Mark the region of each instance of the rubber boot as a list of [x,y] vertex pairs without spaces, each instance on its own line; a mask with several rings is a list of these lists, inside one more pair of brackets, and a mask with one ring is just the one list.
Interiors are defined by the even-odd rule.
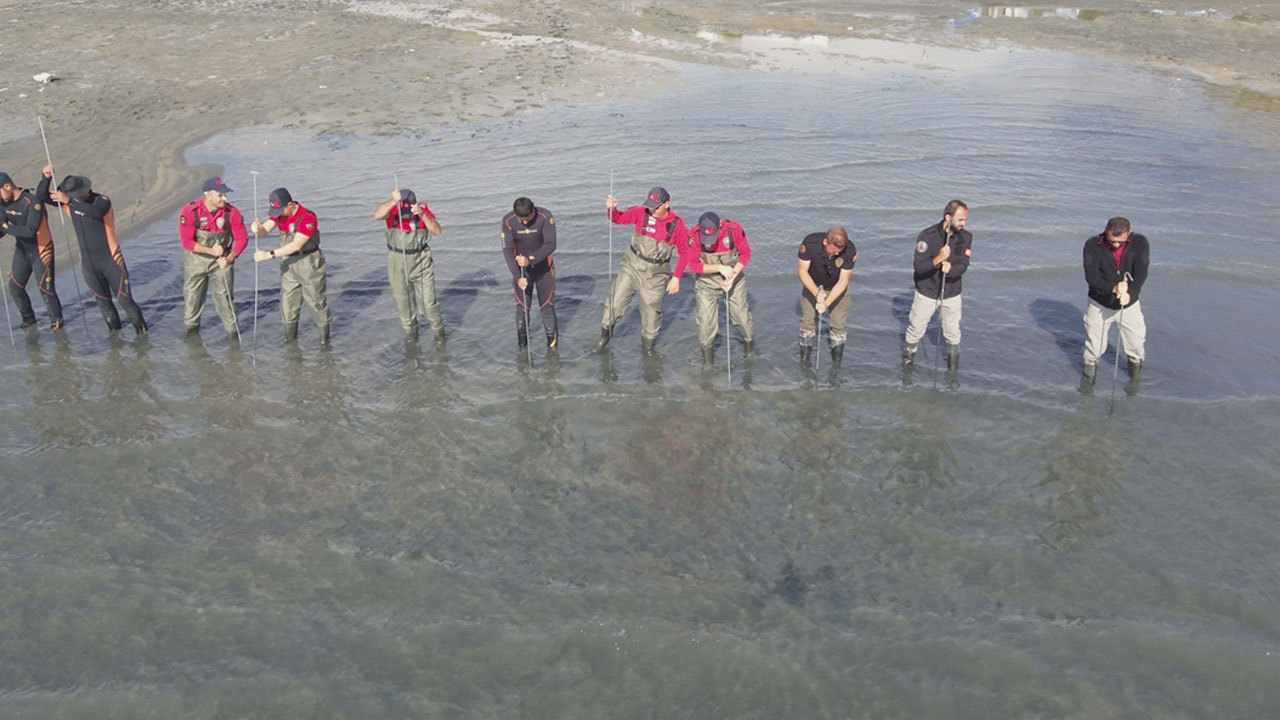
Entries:
[[958,345],[954,345],[948,344],[947,366],[947,370],[953,372],[958,370],[960,350]]
[[405,342],[409,344],[417,344],[419,337],[418,327],[415,325],[405,331],[404,338]]
[[833,366],[837,366],[841,364],[845,347],[845,343],[842,342],[831,346],[830,350]]
[[287,343],[295,342],[297,340],[298,326],[296,322],[284,324],[284,341]]
[[755,355],[754,343],[754,339],[748,339],[744,341],[744,351],[745,355],[749,358]]
[[1140,379],[1142,364],[1140,361],[1136,361],[1132,358],[1127,358],[1127,367],[1130,381],[1133,383],[1137,383]]
[[909,365],[913,363],[915,355],[918,349],[918,343],[904,343],[901,356],[902,364]]
[[812,354],[814,346],[802,340],[800,347],[800,359],[801,363],[807,365],[811,364]]
[[710,368],[714,363],[714,346],[710,345],[701,347],[703,364],[704,368]]
[[519,349],[523,349],[527,348],[528,342],[527,335],[523,328],[517,328],[517,345]]
[[642,338],[642,350],[645,356],[653,357],[656,352],[656,338],[648,339],[650,338]]
[[434,334],[435,344],[438,346],[443,346],[446,342],[446,336],[444,328],[436,328]]
[[589,351],[591,353],[598,354],[603,352],[609,343],[611,339],[612,328],[602,328],[600,336],[598,340]]
[[331,347],[330,341],[331,329],[331,325],[324,325],[319,328],[320,342],[322,348],[327,349]]
[[546,334],[547,347],[549,351],[558,351],[558,332],[553,332]]
[[1092,363],[1086,363],[1083,365],[1082,384],[1092,387],[1096,380],[1097,365]]

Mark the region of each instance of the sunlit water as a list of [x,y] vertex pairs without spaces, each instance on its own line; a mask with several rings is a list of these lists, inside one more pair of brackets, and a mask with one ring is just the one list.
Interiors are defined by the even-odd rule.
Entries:
[[[135,293],[154,328],[150,344],[107,341],[94,309],[87,341],[69,276],[58,278],[71,323],[68,342],[41,336],[4,351],[0,480],[0,715],[19,717],[904,717],[1270,717],[1280,708],[1277,448],[1280,345],[1271,318],[1280,301],[1273,244],[1280,152],[1273,118],[1222,108],[1189,82],[1071,56],[996,52],[960,71],[889,69],[830,75],[684,69],[666,93],[647,100],[521,115],[510,123],[379,141],[255,127],[195,147],[191,160],[224,163],[235,202],[253,218],[252,169],[260,172],[258,207],[278,184],[319,214],[335,325],[333,351],[321,352],[305,309],[299,348],[281,347],[276,265],[261,265],[255,365],[252,264],[237,266],[244,348],[230,349],[209,306],[202,345],[181,342],[181,251],[170,219],[127,241]],[[634,310],[604,358],[580,354],[598,333],[602,298],[628,237],[603,219],[611,174],[624,206],[661,183],[689,221],[708,208],[745,224],[755,252],[748,275],[760,357],[748,368],[734,339],[731,381],[722,340],[713,370],[700,368],[690,279],[667,305],[657,359],[642,360]],[[1111,397],[1110,353],[1093,396],[1078,393],[1084,297],[1080,245],[1118,213],[1152,239],[1153,266],[1147,287],[1148,363],[1139,392]],[[913,238],[953,196],[970,202],[975,255],[965,282],[963,369],[933,390],[933,329],[907,384],[896,362],[907,315]],[[387,286],[384,241],[372,214],[398,176],[433,207],[446,231],[434,246],[449,346],[406,353]],[[498,220],[522,193],[555,211],[560,232],[558,303],[564,345],[557,362],[537,347],[531,367],[517,352],[509,277],[499,253]],[[844,223],[859,250],[845,365],[808,374],[796,362],[799,238]]]

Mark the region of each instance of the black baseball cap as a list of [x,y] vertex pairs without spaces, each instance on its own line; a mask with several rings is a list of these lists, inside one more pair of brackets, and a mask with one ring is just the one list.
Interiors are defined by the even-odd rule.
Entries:
[[401,197],[400,203],[413,205],[416,204],[416,195],[413,191],[406,188],[403,188],[399,190]]
[[7,184],[14,184],[16,185],[8,174],[4,172],[0,172],[0,186]]
[[270,192],[269,199],[269,206],[272,211],[282,210],[288,204],[294,200],[288,190],[284,188],[278,188]]
[[643,205],[652,211],[670,200],[670,196],[666,189],[658,186],[651,188]]
[[89,193],[91,188],[91,180],[83,176],[67,175],[58,186],[58,190],[71,198],[83,197]]
[[701,234],[706,235],[713,235],[718,234],[721,221],[718,215],[713,212],[706,212],[700,216],[698,223],[698,229]]
[[202,187],[202,192],[216,191],[223,194],[231,193],[232,189],[227,186],[220,177],[215,177],[205,181]]

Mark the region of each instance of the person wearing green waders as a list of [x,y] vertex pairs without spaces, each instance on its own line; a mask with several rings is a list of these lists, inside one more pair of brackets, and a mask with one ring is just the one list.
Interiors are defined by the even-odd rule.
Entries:
[[306,300],[312,319],[319,328],[322,347],[330,347],[331,318],[326,299],[325,257],[320,248],[320,237],[317,218],[314,212],[294,200],[286,188],[278,188],[269,195],[269,219],[264,223],[254,222],[250,228],[260,238],[278,227],[280,231],[280,246],[272,250],[257,250],[253,258],[258,262],[275,259],[280,260],[281,278],[281,307],[284,325],[284,342],[296,342],[302,301]]
[[445,341],[445,329],[436,292],[433,260],[429,243],[431,237],[441,235],[442,229],[426,202],[418,203],[414,191],[407,189],[396,189],[390,198],[376,209],[374,217],[387,223],[385,235],[388,254],[388,279],[397,307],[406,342],[416,342],[418,338],[418,315],[420,310],[434,330],[436,345],[443,345]]
[[688,268],[696,276],[695,289],[698,334],[704,365],[709,366],[713,363],[714,342],[719,330],[719,301],[726,301],[728,314],[743,340],[745,353],[750,358],[754,352],[754,326],[747,299],[745,278],[741,275],[751,258],[751,249],[745,232],[741,224],[728,218],[722,219],[714,212],[705,212],[689,234],[690,248]]
[[182,208],[178,218],[180,242],[185,252],[184,261],[184,337],[197,333],[209,286],[213,285],[214,304],[229,337],[235,342],[239,341],[238,321],[234,304],[234,262],[247,246],[248,238],[240,211],[227,201],[227,194],[233,192],[218,176],[206,181],[202,187],[202,196]]
[[[643,204],[619,212],[617,199],[610,194],[606,199],[606,208],[613,223],[632,226],[634,231],[629,250],[624,255],[605,304],[600,338],[590,352],[602,353],[610,341],[614,326],[628,310],[632,298],[638,293],[641,319],[642,348],[646,355],[654,355],[657,335],[660,329],[664,294],[675,295],[679,290],[681,277],[687,264],[687,229],[681,216],[671,210],[669,193],[663,187],[652,187]],[[677,255],[677,267],[673,273],[670,268],[670,259],[673,253]]]

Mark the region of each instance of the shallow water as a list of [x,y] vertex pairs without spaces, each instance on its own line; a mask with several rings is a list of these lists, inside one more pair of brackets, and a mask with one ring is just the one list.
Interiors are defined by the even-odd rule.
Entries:
[[[1064,55],[998,51],[958,70],[889,68],[840,74],[793,74],[683,68],[668,93],[644,101],[528,114],[499,125],[380,140],[255,127],[195,147],[190,159],[225,163],[236,202],[252,218],[251,170],[260,170],[259,203],[278,184],[319,213],[336,325],[333,352],[320,352],[305,312],[299,348],[281,349],[276,266],[261,266],[256,364],[251,353],[253,267],[241,262],[236,285],[246,347],[229,350],[214,315],[205,316],[204,345],[181,342],[181,255],[169,220],[125,245],[137,296],[155,329],[150,344],[108,343],[94,313],[87,342],[65,276],[58,278],[72,324],[68,342],[42,336],[6,354],[0,452],[0,709],[11,716],[334,717],[1263,717],[1276,714],[1280,580],[1275,573],[1280,343],[1268,320],[1280,294],[1265,228],[1274,226],[1280,138],[1269,117],[1217,105],[1191,82]],[[624,206],[661,182],[690,221],[708,208],[744,223],[756,252],[748,273],[761,357],[748,370],[735,341],[732,369],[700,370],[690,282],[667,304],[657,360],[642,361],[634,312],[603,359],[579,355],[595,336],[612,263],[602,205],[611,174]],[[1113,214],[1126,214],[1153,241],[1153,270],[1145,292],[1149,363],[1136,396],[1121,391],[1109,418],[1109,371],[1091,396],[1077,393],[1084,293],[1079,247]],[[930,345],[909,385],[898,374],[914,237],[953,196],[970,202],[976,255],[965,282],[964,357],[959,377],[932,390]],[[446,231],[434,248],[450,344],[406,355],[388,290],[381,232],[371,213],[394,186],[393,173],[432,205]],[[497,222],[520,193],[557,213],[561,359],[520,362]],[[841,222],[859,248],[849,350],[840,372],[802,373],[795,360],[797,240]],[[627,245],[621,228],[613,232],[613,265]]]

